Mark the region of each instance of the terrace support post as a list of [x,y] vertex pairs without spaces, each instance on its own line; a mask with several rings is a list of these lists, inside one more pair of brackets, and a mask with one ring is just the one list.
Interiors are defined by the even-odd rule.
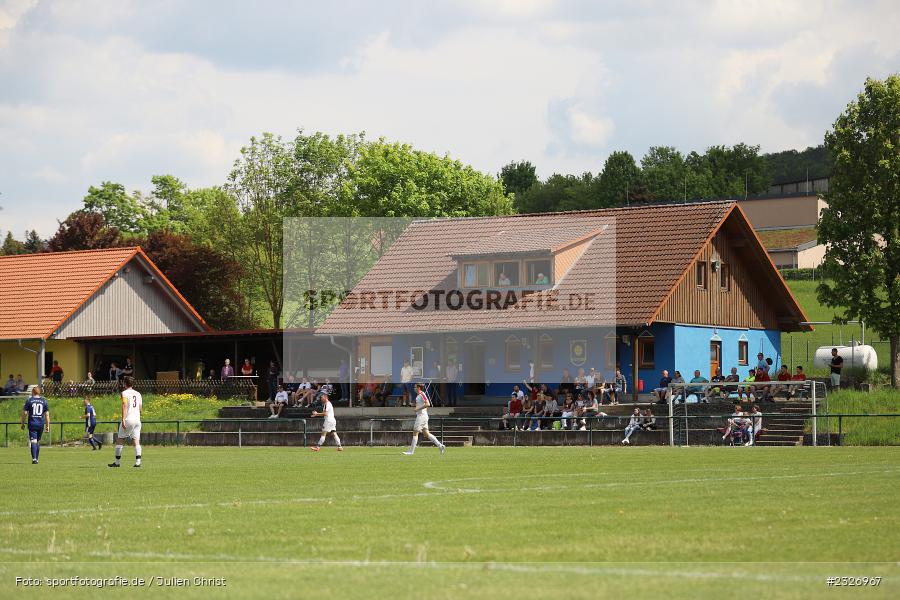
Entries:
[[638,346],[638,329],[633,329],[631,344],[632,356],[632,395],[633,403],[637,404],[639,399],[638,396],[639,365]]
[[187,380],[185,379],[189,379],[186,368],[186,342],[182,341],[181,344],[181,378]]
[[817,429],[816,406],[816,385],[814,380],[811,387],[811,397],[812,431],[812,444],[814,447],[817,446]]
[[39,351],[37,359],[38,364],[37,379],[37,385],[43,385],[44,368],[45,362],[46,341],[41,338],[40,343]]
[[666,397],[668,408],[668,418],[669,440],[669,445],[674,447],[674,436],[673,403],[673,396],[671,384],[667,386]]

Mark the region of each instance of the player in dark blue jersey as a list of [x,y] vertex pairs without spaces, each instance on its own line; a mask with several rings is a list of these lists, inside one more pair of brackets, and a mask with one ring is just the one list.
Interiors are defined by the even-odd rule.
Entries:
[[47,400],[41,396],[41,390],[39,386],[35,386],[32,390],[32,396],[24,403],[21,419],[21,428],[25,429],[27,419],[28,430],[32,460],[32,464],[38,464],[39,453],[41,436],[44,431],[49,431],[50,425],[50,415],[49,406]]
[[94,438],[94,432],[97,421],[97,415],[89,397],[83,399],[84,407],[85,431],[93,451],[102,449],[102,442]]

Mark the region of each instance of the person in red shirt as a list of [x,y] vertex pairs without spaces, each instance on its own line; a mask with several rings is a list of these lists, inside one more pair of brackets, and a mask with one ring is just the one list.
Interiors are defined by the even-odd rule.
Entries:
[[[776,380],[780,382],[786,382],[791,380],[791,375],[787,365],[782,365],[776,376]],[[773,399],[779,394],[783,393],[788,398],[791,394],[791,386],[785,385],[777,385],[773,387],[772,395]]]
[[[756,385],[754,388],[754,396],[758,399],[762,400],[771,399],[771,386],[767,385]],[[755,380],[756,383],[763,382],[771,382],[771,379],[768,373],[765,369],[757,369]]]
[[806,381],[807,377],[802,366],[796,366],[796,373],[790,378],[794,381]]
[[513,418],[514,419],[521,415],[523,408],[521,397],[522,392],[513,391],[510,401],[508,403],[508,408],[507,413],[503,415],[501,423],[501,428],[505,429],[509,429],[507,419]]

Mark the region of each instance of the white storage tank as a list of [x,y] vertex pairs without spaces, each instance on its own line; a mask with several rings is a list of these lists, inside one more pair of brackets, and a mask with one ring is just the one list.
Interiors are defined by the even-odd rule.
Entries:
[[[836,346],[839,354],[844,360],[843,366],[846,368],[859,367],[872,371],[876,370],[878,366],[877,355],[875,349],[868,345],[861,345],[857,344],[852,346]],[[832,346],[821,347],[816,350],[814,358],[814,366],[829,368],[831,360],[831,354]]]

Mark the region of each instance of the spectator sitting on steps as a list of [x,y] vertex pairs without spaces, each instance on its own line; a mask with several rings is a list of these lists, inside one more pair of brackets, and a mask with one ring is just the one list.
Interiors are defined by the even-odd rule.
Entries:
[[624,445],[630,445],[630,441],[629,439],[633,432],[641,427],[642,420],[642,416],[639,408],[635,408],[628,424],[625,429],[625,436],[621,442]]
[[[522,414],[523,406],[522,401],[514,390],[511,394],[511,398],[507,405],[507,412],[501,417],[501,429],[509,429],[508,419],[517,419]],[[514,422],[514,428],[515,426],[515,420]]]
[[654,393],[657,395],[658,399],[657,404],[664,404],[666,401],[666,396],[668,385],[672,382],[672,378],[669,375],[669,370],[663,370],[662,375],[658,387],[654,389]]
[[642,431],[649,431],[655,429],[655,419],[650,408],[646,408],[643,413],[643,416],[640,427]]
[[284,408],[289,403],[289,396],[283,385],[279,385],[273,401],[269,406],[271,414],[270,414],[269,418],[276,418],[280,416]]

